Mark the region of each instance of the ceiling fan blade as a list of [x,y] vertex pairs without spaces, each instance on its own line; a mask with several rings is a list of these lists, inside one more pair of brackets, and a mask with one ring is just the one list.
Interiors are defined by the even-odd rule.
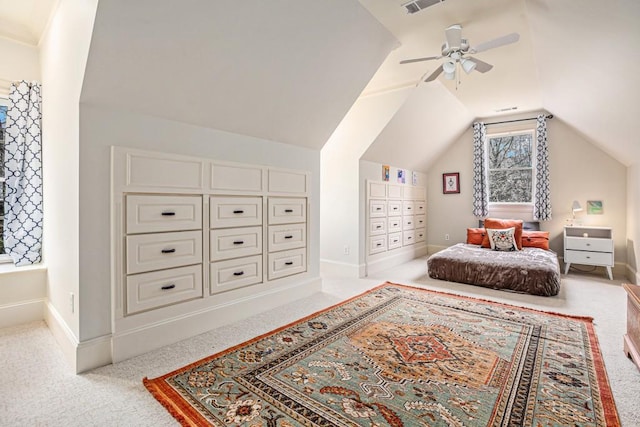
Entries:
[[476,65],[475,70],[482,73],[486,73],[487,72],[493,68],[493,65],[487,63],[483,61],[473,57],[468,57],[468,59],[469,59],[476,63]]
[[429,82],[435,80],[443,71],[443,67],[441,64],[435,71],[424,80],[425,82]]
[[456,25],[452,25],[445,30],[445,34],[448,45],[451,48],[459,48],[461,44],[462,34],[462,27],[458,24],[454,24]]
[[440,59],[442,57],[440,56],[433,56],[431,57],[426,57],[411,59],[404,60],[400,61],[400,64],[405,64],[424,61]]
[[470,53],[476,53],[484,51],[506,45],[517,42],[520,37],[518,33],[513,33],[482,43],[470,49]]

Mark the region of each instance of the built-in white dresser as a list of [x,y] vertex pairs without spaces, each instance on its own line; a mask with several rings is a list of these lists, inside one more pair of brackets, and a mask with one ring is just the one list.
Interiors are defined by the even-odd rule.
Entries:
[[[308,246],[310,193],[310,173],[303,171],[228,162],[123,148],[112,147],[112,305],[113,309],[112,360],[117,361],[198,334],[231,320],[244,317],[270,304],[286,303],[289,295],[299,297],[319,290],[320,280],[308,274]],[[309,291],[297,289],[307,285]]]

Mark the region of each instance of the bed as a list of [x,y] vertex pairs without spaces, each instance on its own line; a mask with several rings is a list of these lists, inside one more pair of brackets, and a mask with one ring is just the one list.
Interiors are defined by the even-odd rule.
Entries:
[[552,251],[530,247],[525,247],[518,251],[510,252],[504,252],[496,251],[476,245],[463,243],[459,243],[430,256],[427,261],[428,273],[431,278],[463,283],[492,288],[544,296],[553,296],[558,294],[560,286],[560,269],[556,253]]

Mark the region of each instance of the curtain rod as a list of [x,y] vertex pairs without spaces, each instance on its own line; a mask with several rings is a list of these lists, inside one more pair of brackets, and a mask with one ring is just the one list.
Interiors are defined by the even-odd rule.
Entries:
[[[492,125],[508,123],[525,121],[536,120],[537,120],[537,117],[533,117],[529,118],[521,119],[502,121],[498,122],[485,123],[485,126]],[[547,119],[552,119],[554,116],[551,114],[549,114],[544,117]]]

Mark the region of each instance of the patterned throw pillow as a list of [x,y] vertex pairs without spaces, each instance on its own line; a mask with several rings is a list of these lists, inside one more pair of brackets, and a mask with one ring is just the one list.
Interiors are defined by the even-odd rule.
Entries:
[[511,228],[503,229],[486,229],[489,238],[491,249],[498,251],[517,251],[518,249],[514,236],[515,236],[515,228]]

